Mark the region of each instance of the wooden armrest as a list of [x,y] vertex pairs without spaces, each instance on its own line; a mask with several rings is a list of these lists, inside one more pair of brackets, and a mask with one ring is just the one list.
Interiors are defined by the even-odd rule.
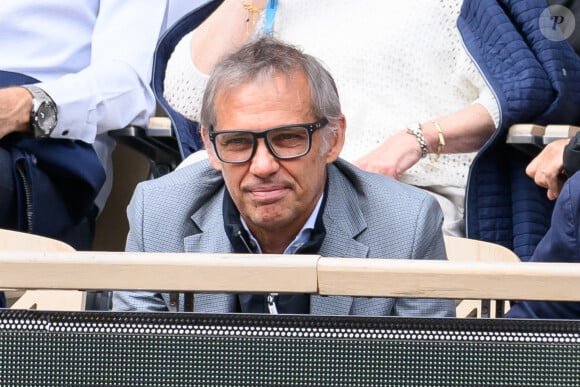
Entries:
[[148,136],[157,137],[171,137],[173,132],[172,125],[170,119],[167,117],[158,116],[154,116],[149,119],[148,126],[145,131]]
[[562,139],[569,138],[573,137],[579,130],[580,132],[580,127],[576,126],[568,125],[549,125],[545,128],[545,132],[543,137],[543,141],[544,145],[546,145],[551,142]]
[[444,237],[448,260],[458,262],[520,262],[519,257],[511,250],[498,244],[468,238],[449,236],[445,235]]
[[0,251],[10,251],[14,252],[19,251],[37,251],[59,252],[75,251],[73,247],[63,242],[50,238],[23,232],[4,229],[0,229]]
[[174,170],[177,165],[182,161],[182,157],[177,139],[173,134],[173,130],[169,118],[165,117],[153,117],[149,119],[148,127],[130,126],[123,128],[109,131],[108,135],[115,139],[119,143],[123,144],[143,155],[148,159],[151,167],[150,169],[149,178],[155,178]]
[[143,127],[134,125],[130,125],[126,127],[109,131],[109,135],[116,138],[123,136],[139,137],[172,137],[172,130],[171,121],[166,117],[150,117],[147,127]]
[[580,129],[578,126],[566,125],[550,125],[544,126],[533,124],[515,124],[510,127],[506,139],[506,143],[513,144],[533,144],[541,147],[551,142],[562,139],[573,137]]
[[69,311],[81,311],[85,309],[86,296],[86,292],[71,290],[28,290],[9,308],[14,309],[54,310]]
[[508,133],[506,140],[506,143],[513,144],[531,144],[539,146],[543,145],[542,137],[544,136],[545,131],[545,127],[543,126],[532,124],[515,124],[510,127]]

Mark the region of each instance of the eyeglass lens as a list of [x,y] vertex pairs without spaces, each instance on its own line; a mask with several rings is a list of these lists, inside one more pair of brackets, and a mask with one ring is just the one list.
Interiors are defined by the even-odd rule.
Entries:
[[[302,156],[308,152],[309,144],[309,131],[303,127],[286,127],[268,130],[265,134],[265,139],[268,147],[273,154],[279,158],[293,158]],[[241,162],[248,161],[252,156],[257,142],[255,133],[240,131],[222,133],[216,132],[215,141],[216,150],[220,158],[226,162]]]

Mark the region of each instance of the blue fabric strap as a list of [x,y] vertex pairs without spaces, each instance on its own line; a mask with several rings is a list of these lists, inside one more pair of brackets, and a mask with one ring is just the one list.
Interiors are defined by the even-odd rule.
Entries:
[[278,0],[270,0],[266,8],[265,13],[264,33],[268,34],[272,34],[273,32],[273,27],[277,9],[278,5]]

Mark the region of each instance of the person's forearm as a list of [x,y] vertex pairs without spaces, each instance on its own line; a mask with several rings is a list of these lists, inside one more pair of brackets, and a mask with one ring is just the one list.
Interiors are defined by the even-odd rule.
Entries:
[[250,4],[256,8],[262,10],[266,7],[268,0],[225,0],[223,4],[218,7],[215,12],[196,29],[192,37],[191,46],[191,51],[193,62],[199,71],[203,73],[209,73],[213,67],[222,56],[234,51],[248,41],[255,31],[256,21],[260,17],[259,13],[249,12],[244,6],[244,4]]
[[[464,109],[440,118],[436,120],[440,126],[446,145],[442,148],[441,153],[465,153],[478,151],[496,129],[492,118],[486,109],[481,105],[477,103]],[[430,153],[436,153],[439,145],[439,136],[438,131],[435,125],[432,121],[427,121],[421,124],[428,149]]]

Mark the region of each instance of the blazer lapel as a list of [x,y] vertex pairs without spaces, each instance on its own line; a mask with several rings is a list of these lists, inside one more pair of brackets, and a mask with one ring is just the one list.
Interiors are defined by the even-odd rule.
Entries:
[[[222,209],[223,194],[218,193],[211,198],[207,203],[192,214],[191,219],[197,232],[184,238],[184,252],[190,252],[227,253],[232,252],[231,245],[225,233],[223,220]],[[194,311],[202,313],[232,313],[235,309],[235,296],[230,294],[216,293],[196,293],[194,300]]]
[[184,252],[208,252],[212,253],[231,252],[231,245],[225,233],[222,208],[223,202],[223,190],[226,189],[222,187],[222,189],[214,195],[209,198],[206,202],[195,210],[191,216],[191,220],[197,232],[184,238]]
[[[326,232],[326,236],[319,252],[321,256],[327,257],[364,258],[368,256],[369,247],[355,239],[368,228],[362,212],[355,185],[352,180],[347,178],[337,166],[342,164],[338,162],[328,166],[328,180],[327,201],[323,216]],[[325,315],[348,315],[352,306],[353,298],[340,296],[311,296],[311,313]]]
[[332,163],[328,168],[328,181],[327,200],[323,215],[324,223],[326,230],[326,236],[320,250],[320,255],[327,257],[350,257],[363,258],[368,256],[369,246],[359,242],[356,238],[367,229],[367,224],[363,214],[354,182],[349,179]]

